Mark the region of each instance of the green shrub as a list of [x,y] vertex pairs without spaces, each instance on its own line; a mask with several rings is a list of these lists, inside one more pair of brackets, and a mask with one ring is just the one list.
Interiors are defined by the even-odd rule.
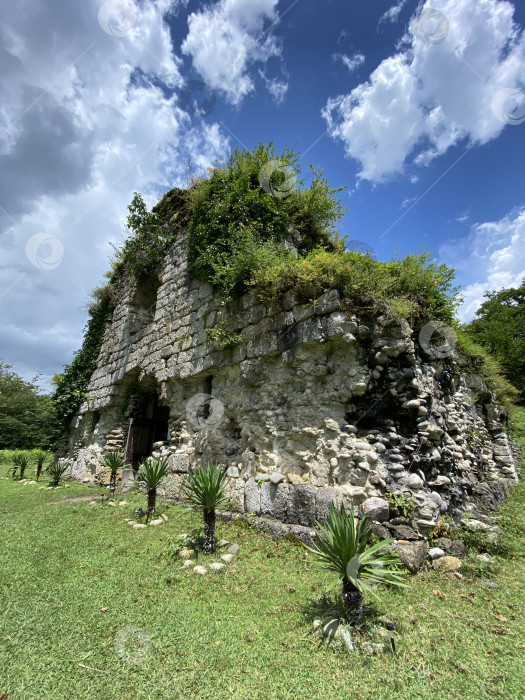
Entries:
[[[275,153],[273,143],[266,146],[261,144],[252,151],[234,150],[227,162],[212,171],[209,178],[196,185],[190,192],[193,208],[189,229],[189,259],[192,273],[196,278],[209,282],[226,297],[244,292],[253,269],[259,266],[262,259],[275,263],[290,256],[285,243],[286,238],[301,254],[320,244],[335,248],[338,244],[335,225],[344,212],[339,200],[333,196],[338,190],[331,189],[322,173],[313,172],[312,181],[308,188],[300,177],[299,156],[286,146],[280,154]],[[275,189],[273,194],[262,186],[261,172],[273,163],[279,163],[293,176],[294,186],[283,196],[279,196],[279,178],[287,175],[278,169],[269,175],[269,182]]]
[[299,303],[305,304],[313,302],[325,291],[335,288],[340,292],[348,308],[360,314],[374,314],[389,313],[397,317],[412,318],[411,320],[432,318],[448,322],[452,321],[457,303],[455,296],[457,289],[452,287],[453,271],[445,266],[432,263],[430,253],[420,253],[389,262],[381,262],[359,252],[332,250],[316,248],[304,257],[297,258],[287,257],[270,266],[262,266],[253,270],[249,283],[250,288],[263,302],[272,303],[280,299],[286,291],[293,290]]

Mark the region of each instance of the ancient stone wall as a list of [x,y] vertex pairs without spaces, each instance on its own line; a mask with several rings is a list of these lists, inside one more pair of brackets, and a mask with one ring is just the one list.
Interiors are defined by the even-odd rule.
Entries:
[[124,289],[105,337],[88,391],[90,398],[73,422],[66,451],[75,478],[89,480],[101,477],[104,452],[126,446],[137,391],[156,394],[159,404],[169,408],[169,430],[164,440],[155,442],[153,455],[169,455],[172,472],[163,486],[163,494],[177,499],[188,468],[202,461],[218,461],[228,467],[229,496],[236,509],[308,527],[327,515],[330,503],[355,504],[377,522],[386,521],[395,513],[391,493],[406,497],[416,507],[410,519],[398,516],[397,526],[405,524],[427,535],[446,512],[456,518],[480,505],[494,506],[517,475],[505,428],[505,416],[478,374],[463,373],[456,350],[436,353],[406,321],[383,317],[365,321],[342,307],[338,291],[331,290],[307,307],[299,306],[288,292],[278,308],[268,308],[249,293],[228,306],[232,332],[241,334],[244,341],[231,350],[220,351],[207,341],[206,329],[212,328],[222,307],[209,285],[190,279],[185,234],[182,230],[160,273],[158,283],[146,288],[130,283]]

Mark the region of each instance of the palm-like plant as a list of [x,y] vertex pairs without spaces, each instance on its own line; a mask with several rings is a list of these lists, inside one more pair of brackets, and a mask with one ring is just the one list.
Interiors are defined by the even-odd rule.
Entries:
[[215,523],[216,519],[215,508],[225,499],[224,494],[227,481],[226,475],[221,465],[208,463],[206,467],[200,464],[196,470],[189,470],[188,478],[183,488],[186,497],[202,509],[204,521],[204,542],[203,549],[205,553],[211,553],[215,551]]
[[51,479],[50,485],[54,487],[58,486],[62,477],[68,468],[68,463],[59,463],[58,461],[54,461],[47,469],[47,473],[50,475]]
[[369,527],[365,516],[355,525],[353,506],[348,515],[342,505],[338,512],[332,502],[328,519],[323,524],[316,522],[318,528],[317,537],[313,548],[309,548],[324,564],[329,569],[336,572],[342,582],[342,597],[346,617],[351,625],[360,625],[362,617],[362,597],[364,592],[373,593],[375,585],[384,583],[401,586],[407,586],[403,581],[405,573],[399,569],[400,560],[398,555],[390,549],[389,545],[394,539],[383,540],[369,546],[369,542],[373,530]]
[[108,452],[104,458],[104,466],[110,470],[110,497],[113,497],[115,493],[117,472],[123,468],[125,461],[123,451],[115,451],[113,452]]
[[17,464],[20,470],[19,478],[21,481],[24,477],[26,468],[30,465],[30,459],[25,453],[21,453],[16,456]]
[[36,481],[39,481],[43,468],[45,464],[51,456],[51,453],[41,450],[40,450],[35,453],[34,457],[37,469],[36,474]]
[[155,512],[157,489],[162,479],[166,477],[169,472],[169,462],[168,458],[160,458],[147,458],[142,461],[139,468],[138,476],[138,480],[144,484],[147,490],[148,504],[148,517]]

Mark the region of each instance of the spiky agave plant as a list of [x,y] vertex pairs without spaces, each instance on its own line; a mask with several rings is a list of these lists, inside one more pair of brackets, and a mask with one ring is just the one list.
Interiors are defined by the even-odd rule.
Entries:
[[40,450],[35,453],[34,457],[37,470],[36,473],[36,481],[38,482],[42,472],[44,466],[51,456],[52,453]]
[[50,485],[54,487],[58,486],[62,477],[68,468],[68,463],[59,463],[58,461],[54,461],[47,469],[47,472],[51,478]]
[[104,458],[104,466],[110,470],[110,497],[114,497],[116,486],[116,479],[118,471],[123,468],[125,461],[123,451],[113,451],[106,454]]
[[216,519],[215,508],[225,500],[224,495],[227,480],[225,472],[221,465],[209,463],[205,466],[199,465],[196,470],[190,469],[187,480],[183,488],[185,496],[192,502],[202,509],[204,522],[204,542],[203,549],[205,553],[213,553],[215,549],[215,523]]
[[331,503],[329,516],[323,524],[316,522],[318,531],[314,547],[308,547],[324,564],[326,568],[336,572],[342,583],[342,597],[346,617],[351,625],[360,625],[362,618],[362,601],[363,593],[374,593],[374,587],[381,583],[407,587],[403,580],[406,572],[399,570],[400,561],[399,556],[388,547],[395,539],[385,539],[369,546],[372,531],[365,516],[355,525],[353,506],[348,514],[342,505],[339,511]]
[[139,467],[138,476],[138,480],[144,484],[147,490],[148,504],[148,517],[155,512],[157,493],[157,489],[162,479],[166,477],[169,472],[169,461],[167,457],[163,458],[157,457],[155,458],[147,458],[142,461]]

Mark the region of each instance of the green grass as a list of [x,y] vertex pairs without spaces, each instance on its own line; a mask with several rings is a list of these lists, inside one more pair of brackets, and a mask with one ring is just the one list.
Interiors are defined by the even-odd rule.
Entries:
[[[378,589],[378,599],[364,599],[370,605],[369,616],[394,621],[398,653],[370,657],[346,652],[336,642],[327,648],[312,630],[312,617],[323,606],[318,597],[332,588],[333,575],[319,568],[305,549],[282,539],[278,547],[268,536],[234,522],[217,521],[217,537],[240,543],[242,549],[229,566],[204,578],[180,567],[180,560],[166,555],[179,534],[202,526],[199,513],[159,502],[158,512],[169,516],[167,524],[135,532],[123,522],[139,504],[145,511],[146,497],[126,494],[127,507],[89,506],[90,499],[107,493],[104,489],[75,484],[49,491],[3,478],[0,482],[0,516],[2,539],[0,550],[0,696],[8,694],[9,700],[51,698],[55,700],[99,697],[105,699],[172,698],[306,698],[443,699],[522,698],[525,679],[523,660],[525,617],[525,521],[525,484],[516,485],[502,511],[502,520],[512,524],[508,545],[509,557],[487,567],[471,557],[462,580],[426,569],[409,580],[409,589]],[[152,642],[141,664],[120,657],[115,648],[115,635],[129,627],[140,629]],[[489,578],[499,586],[496,590],[485,588],[481,581]],[[58,500],[88,495],[88,500],[62,502]],[[2,465],[0,475],[5,476],[8,465]],[[133,638],[126,649],[133,653]]]

